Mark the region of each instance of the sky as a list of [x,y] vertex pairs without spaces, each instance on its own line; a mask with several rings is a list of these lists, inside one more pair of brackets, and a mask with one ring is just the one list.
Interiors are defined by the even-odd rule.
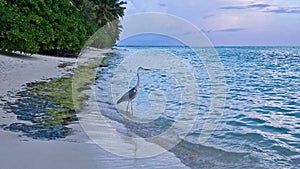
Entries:
[[[124,17],[145,12],[159,12],[173,15],[184,19],[197,27],[200,31],[206,35],[213,45],[218,46],[300,46],[300,0],[125,0],[127,3]],[[152,37],[150,36],[145,37],[137,36],[129,40],[120,42],[124,45],[132,43],[136,40],[139,44],[148,43],[142,41],[161,41],[159,36]]]

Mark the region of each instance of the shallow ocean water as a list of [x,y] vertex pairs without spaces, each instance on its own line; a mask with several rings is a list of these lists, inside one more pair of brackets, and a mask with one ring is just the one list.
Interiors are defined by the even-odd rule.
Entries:
[[[190,49],[186,47],[121,47],[111,53],[109,58],[103,63],[109,67],[101,67],[97,69],[96,96],[101,113],[110,119],[119,123],[131,132],[145,138],[162,133],[179,121],[192,121],[192,118],[177,118],[182,112],[181,105],[192,103],[181,100],[183,94],[181,88],[176,79],[163,70],[155,69],[141,73],[141,84],[139,93],[133,102],[134,114],[137,118],[137,121],[127,117],[123,110],[127,103],[122,103],[122,108],[115,105],[114,95],[120,96],[127,90],[114,93],[112,86],[114,76],[122,63],[136,53],[142,54],[144,50],[155,55],[157,51],[161,51],[172,54],[186,64],[192,71],[198,88],[196,92],[199,103],[191,105],[197,113],[197,120],[193,121],[192,128],[182,141],[170,150],[186,165],[192,168],[227,168],[231,167],[240,168],[300,168],[300,162],[300,52],[300,48],[294,47],[216,47],[224,69],[224,77],[226,84],[226,102],[223,111],[216,121],[217,125],[208,139],[204,142],[199,142],[211,103],[212,91],[209,75],[205,66],[199,57]],[[135,72],[129,72],[133,75],[128,83],[119,83],[129,89],[134,86],[137,80]],[[204,55],[208,54],[204,48],[195,48]],[[122,133],[122,129],[115,125],[117,131]],[[175,69],[181,69],[180,65],[173,65]],[[182,136],[179,129],[178,135]]]

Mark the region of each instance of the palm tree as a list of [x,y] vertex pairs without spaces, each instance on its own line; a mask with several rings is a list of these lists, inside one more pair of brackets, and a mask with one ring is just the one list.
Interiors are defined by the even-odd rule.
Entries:
[[93,0],[96,6],[92,12],[95,14],[96,14],[95,20],[98,24],[99,26],[103,26],[107,23],[111,22],[111,21],[119,19],[119,18],[124,16],[124,13],[125,7],[121,6],[127,3],[126,2],[117,0]]
[[118,19],[124,16],[124,12],[125,8],[126,7],[122,6],[126,4],[126,2],[118,0],[71,0],[71,1],[83,14],[86,18],[88,20],[92,22],[97,23],[97,25],[101,27],[110,22]]
[[112,47],[119,38],[119,36],[122,27],[119,19],[124,16],[124,12],[125,8],[124,6],[126,2],[118,0],[71,0],[74,6],[75,6],[80,10],[87,20],[96,24],[97,24],[98,28],[102,28],[98,35],[95,36],[95,38],[92,43],[92,46],[100,48],[102,47],[106,47],[110,46]]

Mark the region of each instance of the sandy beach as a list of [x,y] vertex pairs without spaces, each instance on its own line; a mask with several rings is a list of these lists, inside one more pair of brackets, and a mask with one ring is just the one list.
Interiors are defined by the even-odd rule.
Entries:
[[[12,132],[1,129],[0,130],[0,159],[1,169],[20,169],[57,168],[94,168],[95,164],[92,157],[91,159],[93,146],[82,142],[52,141],[48,141],[36,140],[25,137],[19,137],[19,133]],[[0,86],[0,96],[5,97],[21,89],[26,83],[44,80],[51,78],[58,78],[71,72],[63,68],[59,68],[58,65],[65,63],[71,63],[75,64],[76,59],[72,58],[63,58],[47,56],[35,55],[30,56],[14,55],[12,56],[0,55],[0,70],[1,72],[0,77],[1,81]],[[1,106],[0,111],[0,121],[1,125],[7,124],[17,121],[15,115],[5,113]]]
[[[167,152],[152,158],[141,159],[127,158],[117,156],[102,149],[91,141],[82,129],[78,121],[69,125],[74,131],[74,134],[63,139],[51,140],[46,140],[32,139],[25,136],[19,136],[23,134],[0,129],[0,169],[51,169],[55,168],[64,169],[69,169],[118,168],[163,168],[171,166],[177,168],[186,168],[174,154]],[[72,58],[64,58],[38,55],[26,56],[17,55],[11,56],[0,54],[0,66],[1,72],[0,77],[1,81],[0,86],[0,96],[6,99],[17,91],[23,88],[26,83],[45,80],[51,78],[57,78],[69,74],[71,69],[75,66],[76,59]],[[0,125],[6,125],[17,121],[16,115],[7,113],[0,106]],[[59,65],[65,63],[72,63],[73,66],[68,66],[64,68],[59,68]],[[91,111],[93,110],[85,106],[85,111]],[[95,102],[92,97],[86,102]],[[91,94],[91,90],[85,92]],[[95,119],[87,119],[92,122]],[[106,131],[97,131],[101,133]],[[160,164],[158,167],[156,163]]]

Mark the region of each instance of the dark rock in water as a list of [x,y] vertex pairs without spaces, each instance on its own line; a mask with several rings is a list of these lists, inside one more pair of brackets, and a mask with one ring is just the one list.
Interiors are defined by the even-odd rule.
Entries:
[[0,128],[4,128],[8,125],[5,124],[1,124],[3,125],[0,125]]
[[100,64],[99,67],[108,67],[108,65]]
[[75,64],[71,62],[65,62],[60,64],[59,63],[58,68],[64,68],[69,66],[73,66]]

